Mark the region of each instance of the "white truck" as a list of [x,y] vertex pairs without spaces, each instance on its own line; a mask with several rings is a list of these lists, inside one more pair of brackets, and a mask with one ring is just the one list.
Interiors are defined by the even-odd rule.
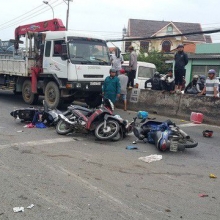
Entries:
[[[147,80],[153,77],[153,76],[156,71],[156,67],[153,63],[143,62],[138,61],[137,63],[137,67],[136,76],[134,80],[134,87],[137,88],[141,89],[145,89],[145,84],[146,80]],[[123,65],[122,63],[122,68],[128,73],[130,71],[129,66],[129,61],[124,61]]]
[[101,98],[99,95],[105,78],[109,75],[109,71],[111,67],[108,48],[105,40],[99,37],[88,34],[76,33],[72,31],[65,31],[65,27],[61,23],[61,28],[57,28],[59,19],[52,20],[33,24],[21,26],[15,30],[15,48],[17,52],[20,41],[20,37],[25,35],[26,41],[26,48],[19,56],[16,52],[16,56],[0,54],[0,89],[11,90],[15,93],[21,93],[25,102],[29,104],[36,104],[39,95],[44,95],[47,102],[50,108],[55,108],[65,100],[72,101],[77,98],[85,98],[86,103],[90,106],[94,107],[100,104]]

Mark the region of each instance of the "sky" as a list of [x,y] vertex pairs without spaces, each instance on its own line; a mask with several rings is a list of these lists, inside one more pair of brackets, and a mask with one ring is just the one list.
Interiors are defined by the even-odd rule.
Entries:
[[[69,29],[72,30],[87,32],[103,36],[107,39],[117,39],[122,37],[122,29],[127,26],[129,19],[138,19],[149,20],[183,22],[200,23],[203,29],[203,30],[220,29],[220,15],[219,11],[220,5],[220,0],[212,0],[210,1],[204,0],[135,0],[72,0],[69,4]],[[63,23],[66,24],[66,19],[67,5],[65,0],[47,0],[53,9],[53,10],[41,0],[8,0],[10,1],[5,1],[1,8],[0,19],[0,39],[5,40],[14,39],[14,29],[18,26],[52,19],[54,10],[54,17],[62,19]],[[212,35],[213,42],[220,42],[220,32]],[[119,43],[113,43],[118,46]]]

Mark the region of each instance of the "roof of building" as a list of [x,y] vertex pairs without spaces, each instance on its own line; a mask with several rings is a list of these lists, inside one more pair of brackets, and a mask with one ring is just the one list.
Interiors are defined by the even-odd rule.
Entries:
[[188,54],[188,58],[191,59],[219,59],[220,57],[220,53],[218,54]]
[[[202,31],[201,25],[198,23],[191,23],[179,22],[161,21],[149,20],[133,19],[129,19],[128,24],[128,36],[131,37],[137,37],[144,36],[148,37],[153,35],[163,28],[169,25],[170,24],[172,25],[180,31],[180,33],[184,33],[197,32]],[[206,42],[206,39],[210,41],[212,37],[205,35],[208,37],[206,37],[202,34],[196,35],[188,35],[186,36],[187,40],[192,41],[197,41]]]

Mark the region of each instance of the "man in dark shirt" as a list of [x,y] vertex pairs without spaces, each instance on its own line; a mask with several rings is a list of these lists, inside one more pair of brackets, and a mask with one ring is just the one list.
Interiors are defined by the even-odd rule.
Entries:
[[188,58],[187,54],[182,50],[184,50],[184,46],[183,44],[179,44],[177,48],[178,51],[177,52],[174,57],[175,61],[174,71],[175,77],[175,92],[180,91],[182,90],[183,78],[185,78],[185,66],[186,66],[188,62]]

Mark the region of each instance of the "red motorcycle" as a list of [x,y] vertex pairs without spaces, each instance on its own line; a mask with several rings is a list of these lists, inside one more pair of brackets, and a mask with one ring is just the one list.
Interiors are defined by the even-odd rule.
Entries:
[[[56,126],[56,132],[61,135],[63,135],[67,134],[71,132],[91,133],[94,133],[97,138],[103,140],[110,140],[112,139],[118,134],[120,127],[119,123],[115,120],[111,118],[105,117],[108,115],[113,115],[114,106],[112,102],[108,99],[104,99],[103,104],[98,108],[93,110],[77,105],[70,105],[68,108],[69,113],[64,116],[63,114],[59,114],[59,121],[57,125]],[[99,127],[98,132],[97,131],[96,127]]]

